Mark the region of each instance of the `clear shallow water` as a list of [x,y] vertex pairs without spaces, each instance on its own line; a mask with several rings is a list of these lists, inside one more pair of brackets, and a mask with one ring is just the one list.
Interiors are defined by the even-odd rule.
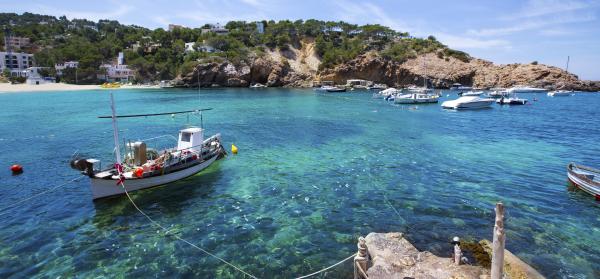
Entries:
[[[257,90],[225,89],[202,91],[199,98],[196,90],[123,90],[115,93],[119,113],[186,110],[200,106],[215,108],[203,115],[207,134],[221,132],[226,147],[235,142],[241,153],[217,162],[203,173],[175,184],[134,193],[134,199],[146,213],[181,236],[263,278],[286,278],[307,274],[345,258],[356,251],[356,237],[372,232],[403,231],[418,248],[431,250],[440,255],[450,254],[449,239],[456,234],[465,239],[491,238],[494,203],[502,199],[507,207],[507,248],[551,278],[562,277],[587,278],[600,276],[600,204],[584,193],[567,191],[565,167],[571,161],[600,167],[600,94],[581,94],[567,98],[549,98],[542,94],[522,94],[529,99],[538,98],[531,105],[462,112],[443,111],[439,105],[395,106],[362,93],[324,95],[308,90],[280,89]],[[237,271],[158,231],[122,197],[92,203],[88,180],[83,179],[0,214],[0,277],[89,277],[122,275],[152,277],[243,277]],[[111,161],[111,122],[95,118],[109,113],[107,91],[0,94],[0,208],[77,176],[67,165],[74,151],[101,159],[106,163]],[[188,122],[185,116],[120,121],[121,135],[135,140],[165,134],[174,134]],[[352,271],[350,261],[327,273],[328,277],[349,276]],[[12,177],[8,169],[15,161],[25,166],[25,174]]]

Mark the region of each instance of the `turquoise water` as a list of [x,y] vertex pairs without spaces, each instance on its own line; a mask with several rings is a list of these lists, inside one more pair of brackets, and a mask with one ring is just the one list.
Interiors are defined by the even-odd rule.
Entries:
[[[446,256],[453,250],[448,243],[452,235],[473,240],[492,237],[494,203],[503,200],[507,209],[507,248],[550,278],[600,278],[600,203],[582,192],[568,191],[565,166],[572,161],[600,167],[600,94],[581,94],[567,98],[549,98],[542,94],[523,94],[527,99],[540,99],[530,105],[455,112],[442,110],[439,105],[396,106],[360,92],[328,95],[297,89],[218,89],[201,91],[199,98],[196,90],[123,90],[114,92],[119,113],[138,113],[186,110],[200,106],[215,108],[203,114],[207,135],[220,132],[226,147],[235,142],[241,152],[219,161],[201,174],[177,183],[135,193],[132,198],[148,214],[175,233],[262,278],[287,278],[307,274],[339,261],[356,251],[356,237],[372,232],[403,231],[416,246]],[[125,197],[92,202],[88,179],[83,179],[0,213],[0,277],[38,277],[49,278],[118,276],[243,278],[236,270],[159,231],[131,206]],[[112,133],[110,121],[95,118],[110,113],[107,91],[0,94],[0,208],[78,176],[67,164],[74,152],[111,162]],[[131,119],[119,122],[122,137],[140,139],[166,134],[174,135],[188,123],[186,116]],[[326,278],[349,277],[352,272],[350,261],[328,272]],[[11,176],[9,165],[20,162],[26,170],[21,176]],[[199,123],[195,115],[188,121]]]

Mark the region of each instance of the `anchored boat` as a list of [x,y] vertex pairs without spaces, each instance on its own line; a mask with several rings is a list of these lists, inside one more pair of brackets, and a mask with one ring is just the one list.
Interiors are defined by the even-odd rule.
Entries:
[[408,104],[429,103],[437,103],[439,99],[439,95],[428,94],[418,93],[413,93],[411,94],[399,95],[395,96],[394,101],[395,103],[404,104]]
[[442,103],[442,107],[448,109],[462,110],[463,109],[477,109],[486,108],[490,107],[493,103],[495,99],[487,98],[483,98],[476,96],[464,96],[454,100],[446,101]]
[[573,164],[575,163],[570,163],[567,168],[567,173],[569,181],[582,190],[590,194],[596,198],[596,200],[600,200],[600,170],[589,167]]
[[[148,114],[128,115],[116,115],[113,97],[111,93],[111,102],[112,116],[102,116],[98,118],[111,118],[113,123],[113,134],[115,147],[116,163],[105,169],[102,169],[101,162],[96,159],[79,159],[71,161],[71,166],[89,177],[91,181],[91,188],[94,199],[118,195],[125,193],[124,186],[129,192],[170,183],[193,175],[205,169],[218,159],[226,154],[220,140],[220,134],[216,134],[204,140],[204,130],[199,127],[192,127],[180,130],[176,146],[161,150],[148,149],[145,141],[128,142],[125,146],[125,156],[123,162],[121,158],[117,125],[117,118],[142,117],[188,113],[197,113],[203,110]],[[119,186],[123,182],[123,187]]]

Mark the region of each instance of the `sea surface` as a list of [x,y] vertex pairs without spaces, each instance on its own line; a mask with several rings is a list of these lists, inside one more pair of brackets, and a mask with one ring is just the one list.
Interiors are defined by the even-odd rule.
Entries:
[[[125,196],[93,202],[87,177],[17,204],[12,205],[79,176],[68,164],[74,155],[101,159],[104,166],[114,161],[111,122],[96,116],[110,114],[109,91],[54,92],[0,94],[0,278],[74,278],[122,277],[243,278],[242,273],[169,235],[175,234],[261,278],[289,278],[304,275],[333,264],[355,253],[357,237],[373,232],[402,232],[419,248],[446,257],[453,251],[449,241],[454,236],[473,241],[492,238],[495,202],[503,201],[506,209],[507,248],[549,278],[600,278],[600,204],[591,196],[567,187],[566,166],[570,161],[600,168],[600,94],[580,94],[564,98],[552,98],[542,94],[521,94],[532,102],[524,106],[501,106],[475,111],[445,111],[438,105],[396,105],[372,98],[367,91],[327,94],[301,89],[257,89],[157,90],[114,90],[118,114],[153,113],[213,107],[202,115],[206,137],[219,132],[227,149],[235,143],[240,154],[227,156],[199,174],[176,183],[131,194],[136,204],[153,219],[170,229],[162,232],[132,206]],[[176,134],[189,124],[200,125],[200,115],[180,115],[119,120],[120,137],[133,140]],[[316,278],[351,277],[352,265],[349,260]],[[150,147],[174,145],[173,140],[166,137],[149,142]],[[24,173],[13,177],[8,168],[16,162],[24,166]],[[445,90],[443,99],[456,98],[456,94]]]

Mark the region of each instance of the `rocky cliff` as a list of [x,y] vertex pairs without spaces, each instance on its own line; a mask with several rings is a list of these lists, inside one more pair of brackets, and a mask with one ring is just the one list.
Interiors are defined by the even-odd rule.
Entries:
[[423,85],[423,75],[427,76],[430,84],[437,88],[448,88],[452,84],[457,82],[462,84],[480,88],[502,87],[506,88],[518,85],[526,85],[549,89],[569,89],[587,91],[600,91],[600,81],[582,81],[575,75],[553,66],[538,64],[517,64],[497,65],[491,62],[480,59],[472,59],[466,63],[453,57],[439,58],[434,52],[400,63],[385,59],[375,53],[367,53],[334,68],[323,71],[317,78],[321,80],[332,80],[338,83],[345,83],[345,80],[353,78],[371,80],[377,83],[384,83],[390,86]]
[[303,42],[301,47],[297,49],[292,47],[284,51],[268,51],[260,57],[252,58],[250,62],[235,65],[229,62],[200,63],[192,72],[179,77],[176,81],[177,86],[189,87],[204,86],[246,87],[255,83],[261,83],[271,87],[310,87],[313,80],[331,80],[338,84],[345,84],[347,79],[363,79],[398,87],[424,84],[423,76],[427,75],[429,85],[438,88],[449,88],[454,82],[479,88],[510,87],[520,85],[524,85],[550,89],[569,89],[585,91],[600,91],[600,81],[582,81],[575,75],[556,67],[540,64],[515,64],[499,65],[480,59],[472,59],[466,62],[452,57],[440,58],[434,53],[419,56],[401,63],[386,59],[374,52],[369,52],[329,70],[318,71],[319,60],[314,51],[314,42]]

